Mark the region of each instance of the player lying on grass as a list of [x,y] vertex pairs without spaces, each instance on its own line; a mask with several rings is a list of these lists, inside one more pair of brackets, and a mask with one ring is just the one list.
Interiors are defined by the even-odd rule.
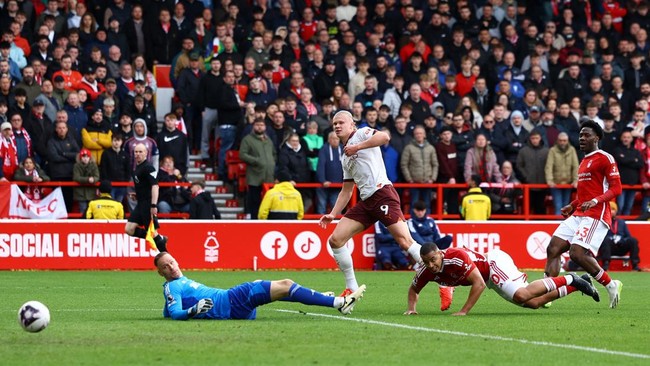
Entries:
[[512,259],[506,252],[497,249],[483,255],[464,248],[450,248],[442,251],[433,243],[427,243],[422,246],[420,253],[425,267],[418,270],[409,289],[408,296],[408,310],[403,314],[408,315],[417,314],[416,307],[420,291],[431,281],[447,286],[471,286],[469,295],[461,310],[452,315],[466,315],[476,303],[486,286],[494,290],[503,298],[515,304],[530,308],[536,309],[548,302],[565,296],[577,290],[591,297],[596,301],[600,301],[598,292],[592,285],[589,275],[580,277],[573,273],[563,276],[540,279],[528,284],[527,275],[519,271]]
[[277,301],[299,302],[306,305],[314,305],[337,308],[344,315],[350,314],[356,304],[363,295],[366,286],[362,285],[350,295],[343,297],[330,296],[301,286],[288,279],[273,281],[263,281],[247,282],[226,290],[208,287],[184,276],[173,256],[166,252],[161,252],[155,257],[154,262],[159,274],[167,280],[163,285],[165,301],[163,312],[163,317],[170,317],[175,320],[186,320],[190,318],[205,319],[256,319],[256,307]]

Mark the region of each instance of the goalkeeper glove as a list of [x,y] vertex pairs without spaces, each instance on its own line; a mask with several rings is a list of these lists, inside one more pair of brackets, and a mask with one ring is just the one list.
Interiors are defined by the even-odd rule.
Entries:
[[212,299],[208,298],[206,298],[198,301],[195,305],[188,309],[188,315],[189,317],[193,317],[199,314],[203,314],[207,312],[213,307],[213,303]]

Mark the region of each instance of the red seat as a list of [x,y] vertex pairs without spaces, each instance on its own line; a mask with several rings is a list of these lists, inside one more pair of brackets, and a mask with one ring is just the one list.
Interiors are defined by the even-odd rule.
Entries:
[[226,163],[230,165],[231,164],[236,164],[242,161],[239,158],[239,151],[237,150],[228,150],[226,153]]

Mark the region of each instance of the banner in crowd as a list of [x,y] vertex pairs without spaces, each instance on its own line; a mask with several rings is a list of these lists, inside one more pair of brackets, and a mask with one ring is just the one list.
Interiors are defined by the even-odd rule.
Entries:
[[4,182],[0,182],[0,218],[9,218],[9,211],[11,192],[11,184]]
[[23,219],[54,219],[67,218],[67,211],[63,197],[61,188],[59,187],[54,190],[42,199],[37,201],[33,201],[26,196],[21,190],[19,186],[11,184],[11,195],[9,207],[9,217]]
[[[168,249],[185,269],[336,269],[327,241],[335,225],[322,230],[315,221],[245,221],[241,220],[199,221],[161,221],[160,232],[169,237]],[[32,220],[0,221],[0,270],[21,269],[120,269],[153,270],[153,257],[158,253],[151,249],[144,239],[134,238],[124,234],[124,221],[81,220],[41,221]],[[543,269],[546,257],[546,248],[558,222],[517,222],[495,221],[480,223],[446,221],[439,224],[441,231],[454,237],[454,247],[465,247],[483,253],[498,248],[508,252],[521,269]],[[368,231],[354,237],[347,245],[352,252],[355,268],[363,270],[373,269],[374,261],[374,234]],[[634,236],[641,238],[650,236],[650,224],[632,222],[628,225]],[[641,267],[650,266],[650,250],[641,249]]]

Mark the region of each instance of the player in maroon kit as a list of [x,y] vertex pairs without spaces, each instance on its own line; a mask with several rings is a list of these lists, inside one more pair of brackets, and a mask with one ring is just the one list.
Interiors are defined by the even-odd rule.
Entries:
[[497,249],[483,255],[464,248],[451,248],[440,251],[435,243],[425,243],[421,248],[420,252],[424,267],[417,272],[409,289],[408,298],[408,308],[404,315],[412,315],[417,314],[416,306],[420,292],[427,283],[433,281],[445,286],[472,286],[467,300],[461,309],[452,315],[459,316],[466,315],[476,303],[486,286],[494,290],[502,297],[512,303],[525,307],[536,309],[548,302],[565,296],[578,290],[599,302],[599,294],[589,281],[572,273],[564,276],[540,279],[528,284],[527,275],[519,271],[512,259],[507,253]]
[[561,209],[563,216],[567,217],[555,231],[547,249],[547,260],[545,270],[546,276],[553,277],[559,275],[560,265],[560,255],[569,250],[570,258],[607,289],[610,301],[609,308],[615,308],[619,302],[622,284],[619,280],[612,280],[608,273],[602,269],[595,258],[611,224],[611,214],[609,202],[615,199],[621,192],[620,174],[614,159],[611,155],[598,148],[598,143],[603,137],[604,133],[600,125],[593,121],[582,122],[579,138],[580,150],[586,154],[578,168],[577,199]]

